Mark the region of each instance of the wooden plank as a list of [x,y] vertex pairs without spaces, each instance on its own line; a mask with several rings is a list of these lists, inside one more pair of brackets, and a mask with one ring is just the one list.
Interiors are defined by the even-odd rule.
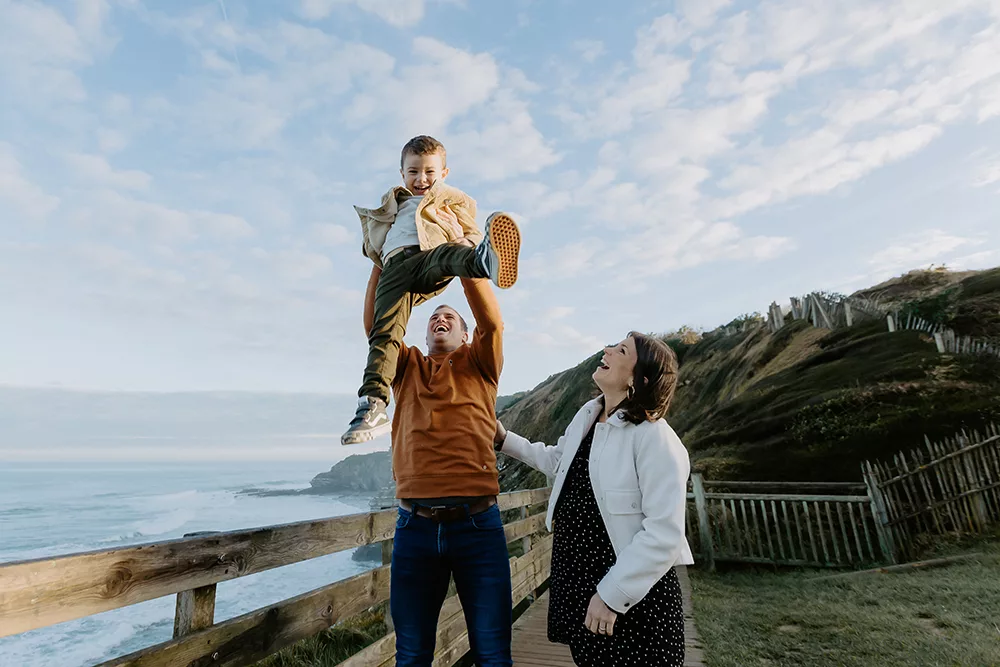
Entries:
[[751,490],[765,488],[773,488],[777,489],[788,488],[803,490],[807,489],[818,490],[850,490],[863,492],[865,488],[863,484],[854,482],[825,482],[771,481],[743,481],[703,480],[705,488],[716,487],[723,487],[731,490],[746,489]]
[[832,563],[829,554],[827,546],[827,541],[826,537],[828,531],[823,530],[822,517],[822,511],[819,502],[813,502],[812,505],[816,519],[817,532],[818,534],[824,557],[824,562],[828,563]]
[[178,638],[209,627],[213,625],[216,599],[216,583],[188,591],[183,591],[177,595],[174,624],[173,637]]
[[776,501],[771,500],[771,512],[774,520],[775,534],[779,549],[780,559],[783,560],[786,558],[784,545],[783,544],[781,532],[781,522],[778,514]]
[[504,527],[506,538],[508,543],[537,533],[545,529],[545,520],[546,516],[543,512],[527,518],[505,524]]
[[[863,549],[858,530],[858,519],[855,518],[853,510],[853,504],[847,504],[848,514],[854,537],[857,550],[858,562],[864,562],[864,556]],[[860,519],[863,523],[864,517],[863,510],[860,513]],[[867,528],[862,524],[862,529],[865,530],[867,537]]]
[[786,530],[786,536],[788,540],[789,548],[789,558],[794,559],[795,557],[795,546],[796,542],[792,539],[791,530],[791,523],[788,514],[786,500],[780,500],[781,508]]
[[10,563],[0,566],[0,636],[6,636],[205,586],[390,538],[395,529],[395,512],[386,511],[287,524],[144,544],[135,546]]
[[[762,518],[765,532],[767,539],[768,550],[771,560],[776,562],[776,555],[773,544],[772,537],[772,531],[768,525],[765,501],[760,501]],[[773,510],[774,505],[774,501],[772,499],[771,504]],[[775,515],[775,524],[777,527],[777,519]]]
[[764,557],[763,544],[763,540],[759,531],[757,512],[756,509],[758,501],[752,500],[750,502],[752,522],[753,522],[753,528],[754,542],[756,543],[755,552],[759,552],[760,556]]
[[745,499],[741,497],[740,500],[740,506],[742,522],[740,531],[746,539],[746,546],[745,555],[750,556],[754,556],[752,546],[750,533],[745,504]]
[[521,616],[515,623],[512,630],[512,656],[514,664],[520,667],[575,667],[568,646],[548,642],[544,631],[547,622],[548,606],[548,594],[546,593]]
[[544,487],[544,488],[516,491],[501,494],[497,497],[499,509],[503,511],[546,502],[550,499],[551,487]]
[[825,561],[819,561],[819,554],[817,550],[813,528],[807,501],[802,501],[802,506],[805,517],[805,521],[808,533],[813,559],[818,562],[827,562]]
[[883,557],[891,563],[895,563],[895,549],[888,523],[888,519],[884,505],[884,500],[874,476],[874,472],[870,463],[865,462],[862,467],[865,481],[868,488],[874,525]]
[[389,594],[389,568],[382,567],[223,622],[210,628],[103,663],[97,667],[163,667],[180,665],[234,667],[250,665],[302,639],[312,636],[344,619],[357,614],[387,599]]
[[835,527],[829,502],[824,503],[828,522],[828,533],[834,552],[834,562],[841,562],[840,550],[837,538],[837,532]]
[[736,500],[785,500],[791,502],[860,502],[869,500],[867,496],[849,495],[815,495],[793,494],[761,494],[757,493],[749,494],[726,493],[706,492],[706,498],[711,499]]

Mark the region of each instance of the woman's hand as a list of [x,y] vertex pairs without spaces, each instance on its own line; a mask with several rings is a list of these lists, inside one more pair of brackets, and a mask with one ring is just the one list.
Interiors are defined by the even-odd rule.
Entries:
[[612,635],[617,614],[607,606],[597,593],[591,598],[588,608],[584,624],[590,631],[596,634]]
[[496,421],[496,430],[494,438],[494,444],[498,445],[502,443],[506,440],[507,434],[507,430],[498,418]]

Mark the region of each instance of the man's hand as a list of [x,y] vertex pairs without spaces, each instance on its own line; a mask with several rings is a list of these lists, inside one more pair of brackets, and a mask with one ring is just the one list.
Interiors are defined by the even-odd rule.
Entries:
[[590,631],[596,634],[612,635],[617,614],[608,607],[596,592],[591,599],[588,608],[584,624]]
[[446,205],[437,209],[437,213],[442,225],[453,239],[453,242],[468,246],[469,247],[474,247],[474,242],[465,237],[463,228],[459,222],[457,215]]
[[507,431],[499,419],[496,419],[496,430],[494,438],[494,443],[498,445],[504,442],[507,436]]

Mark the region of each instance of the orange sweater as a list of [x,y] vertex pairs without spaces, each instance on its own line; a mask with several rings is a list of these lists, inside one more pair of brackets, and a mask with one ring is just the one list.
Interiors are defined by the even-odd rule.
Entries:
[[462,280],[476,324],[471,342],[449,353],[426,356],[418,349],[402,345],[393,386],[395,405],[392,436],[392,461],[397,497],[414,499],[460,496],[484,496],[497,494],[499,489],[493,440],[496,428],[495,408],[498,382],[503,363],[502,342],[502,321],[498,305],[487,280]]

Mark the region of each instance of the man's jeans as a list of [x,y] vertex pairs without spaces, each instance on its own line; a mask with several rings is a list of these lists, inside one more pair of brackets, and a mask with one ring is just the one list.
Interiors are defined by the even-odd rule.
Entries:
[[472,653],[477,667],[511,667],[512,593],[508,551],[499,509],[495,504],[491,509],[458,521],[439,523],[399,508],[391,566],[391,614],[396,634],[396,666],[401,667],[430,667],[432,663],[439,615],[449,584],[449,575],[453,576],[465,615]]

